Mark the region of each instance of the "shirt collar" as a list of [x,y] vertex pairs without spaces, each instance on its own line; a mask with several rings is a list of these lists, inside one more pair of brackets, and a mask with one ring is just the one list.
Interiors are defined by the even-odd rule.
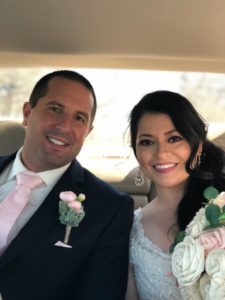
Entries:
[[[54,185],[64,172],[67,170],[71,163],[68,163],[68,164],[62,167],[56,169],[44,171],[42,172],[37,172],[42,179],[44,183],[48,186],[50,185]],[[13,179],[16,175],[16,174],[20,172],[29,171],[23,164],[21,160],[21,158],[22,148],[20,148],[16,155],[15,159],[12,165],[11,169],[9,173],[8,180],[9,180]]]

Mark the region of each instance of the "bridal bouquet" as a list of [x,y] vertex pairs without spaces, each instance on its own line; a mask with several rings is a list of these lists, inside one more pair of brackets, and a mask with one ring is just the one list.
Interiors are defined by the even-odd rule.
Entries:
[[217,190],[211,187],[205,190],[204,194],[205,198],[209,200],[205,207],[199,210],[184,232],[180,232],[175,243],[172,256],[172,271],[177,280],[183,299],[186,300],[190,299],[195,300],[220,300],[225,299],[225,191],[219,194]]

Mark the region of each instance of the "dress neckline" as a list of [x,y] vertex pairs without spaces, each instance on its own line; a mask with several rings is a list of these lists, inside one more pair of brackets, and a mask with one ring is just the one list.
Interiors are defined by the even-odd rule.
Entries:
[[141,235],[142,238],[145,243],[146,246],[150,246],[154,251],[167,258],[171,258],[171,255],[169,251],[165,251],[159,247],[159,246],[154,243],[145,235],[145,231],[143,225],[141,221],[142,219],[142,208],[139,208],[135,210],[136,222],[139,230],[138,230]]

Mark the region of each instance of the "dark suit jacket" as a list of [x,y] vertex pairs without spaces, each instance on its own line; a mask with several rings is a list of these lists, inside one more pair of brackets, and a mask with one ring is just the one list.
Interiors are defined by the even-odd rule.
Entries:
[[[0,292],[5,300],[71,300],[75,299],[84,300],[94,299],[103,300],[123,300],[125,294],[127,278],[129,232],[132,224],[133,216],[133,200],[126,194],[120,193],[82,167],[78,162],[74,161],[55,186],[40,207],[12,242],[0,258]],[[82,192],[87,196],[83,204],[86,215],[77,228],[72,228],[69,243],[72,249],[54,246],[57,241],[62,241],[65,233],[65,226],[60,223],[58,211],[59,193],[63,191],[72,191],[78,194]],[[0,173],[15,156],[15,154],[8,157],[0,157]]]

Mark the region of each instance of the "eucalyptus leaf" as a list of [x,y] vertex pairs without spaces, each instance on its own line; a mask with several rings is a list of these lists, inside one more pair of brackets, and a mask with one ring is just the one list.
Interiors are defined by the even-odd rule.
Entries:
[[219,191],[215,188],[211,186],[209,187],[207,187],[204,191],[204,197],[208,200],[214,199],[219,195]]
[[219,218],[219,220],[225,220],[225,213],[222,213]]
[[221,211],[219,206],[214,204],[210,204],[206,206],[205,213],[207,219],[211,226],[214,227],[218,225],[219,223],[219,218],[221,214]]
[[185,231],[180,231],[177,235],[175,240],[176,244],[182,242],[185,236]]
[[180,231],[175,238],[175,239],[174,243],[170,246],[170,250],[171,254],[173,252],[175,247],[178,243],[182,242],[185,236],[185,231]]

